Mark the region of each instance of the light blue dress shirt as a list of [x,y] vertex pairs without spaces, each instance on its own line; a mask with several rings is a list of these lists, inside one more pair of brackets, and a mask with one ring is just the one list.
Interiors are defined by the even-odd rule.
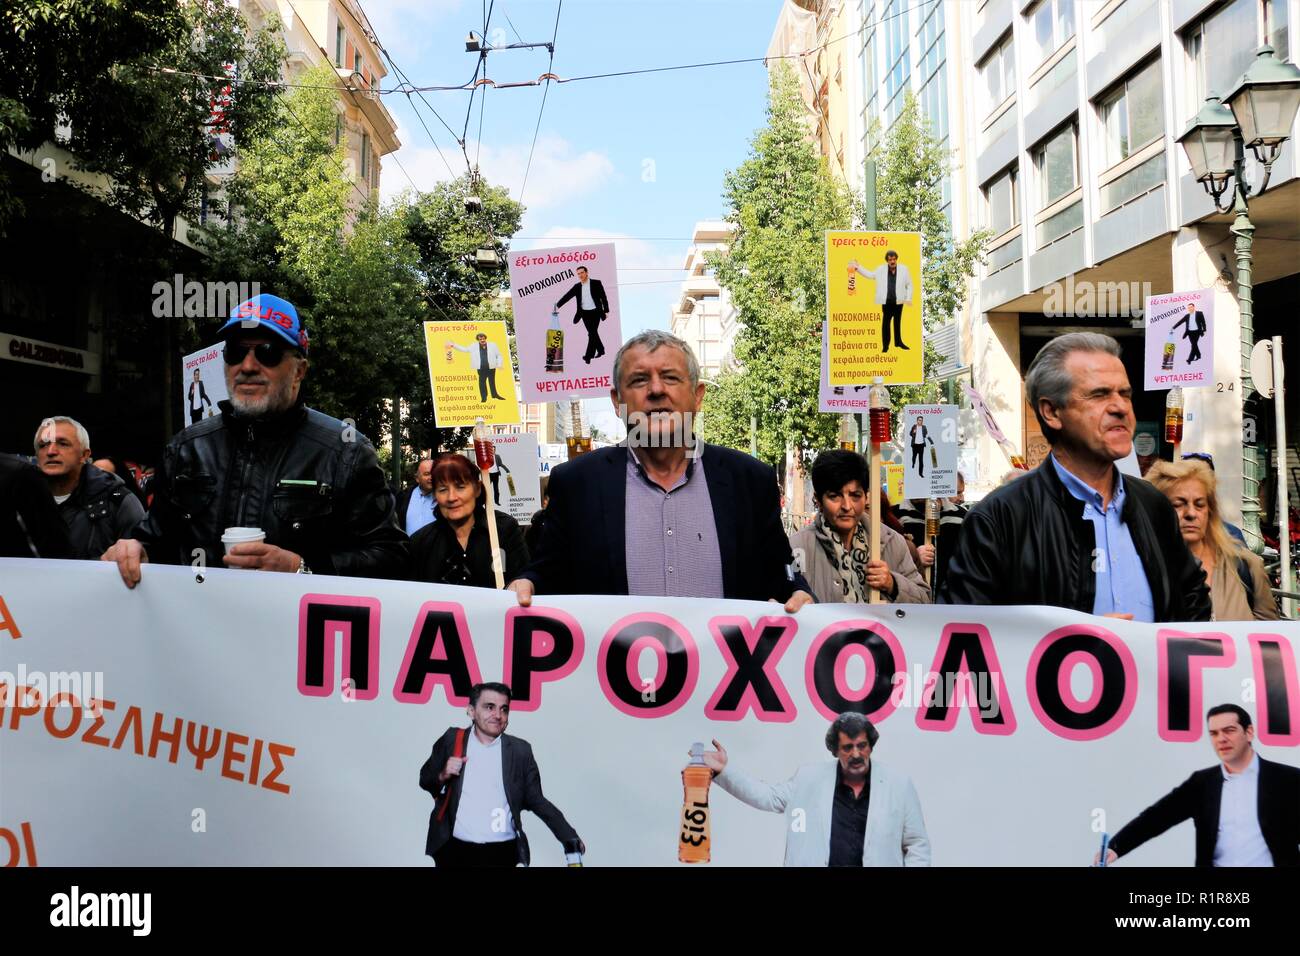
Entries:
[[1099,615],[1118,613],[1130,613],[1135,621],[1154,622],[1153,599],[1146,571],[1136,550],[1128,527],[1123,523],[1122,514],[1126,493],[1123,474],[1117,473],[1115,490],[1108,508],[1104,506],[1101,494],[1066,469],[1051,455],[1050,460],[1065,488],[1072,496],[1084,503],[1083,515],[1094,527],[1096,546],[1093,557],[1093,566],[1096,573],[1096,590],[1092,614]]
[[406,517],[406,531],[408,536],[412,536],[420,529],[436,520],[435,507],[435,499],[432,493],[426,495],[417,487],[410,496]]
[[1223,779],[1220,807],[1219,826],[1213,861],[1215,867],[1272,867],[1274,861],[1259,824],[1258,807],[1259,762],[1256,755],[1252,753],[1250,765],[1240,773],[1229,773],[1225,765],[1221,767]]

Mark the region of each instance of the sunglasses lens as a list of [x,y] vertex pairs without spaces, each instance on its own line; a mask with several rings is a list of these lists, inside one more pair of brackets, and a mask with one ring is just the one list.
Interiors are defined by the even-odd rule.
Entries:
[[264,342],[254,346],[242,345],[231,343],[226,344],[223,353],[224,360],[228,365],[235,366],[240,365],[251,348],[257,362],[264,367],[271,368],[278,366],[284,357],[284,349],[277,344]]

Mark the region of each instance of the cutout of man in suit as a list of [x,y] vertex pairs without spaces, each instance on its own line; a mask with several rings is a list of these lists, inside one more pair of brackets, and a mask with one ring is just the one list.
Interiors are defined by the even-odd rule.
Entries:
[[193,377],[188,390],[189,407],[191,424],[196,424],[203,419],[203,407],[205,402],[209,413],[212,414],[213,404],[208,396],[198,368],[194,368]]
[[1186,361],[1189,365],[1203,357],[1199,347],[1199,340],[1207,332],[1207,323],[1203,312],[1196,309],[1195,303],[1188,303],[1187,312],[1182,318],[1171,327],[1170,334],[1180,326],[1184,326],[1183,338],[1190,340],[1191,346],[1189,354]]
[[477,346],[463,346],[449,341],[445,343],[445,348],[452,348],[470,354],[472,367],[477,371],[481,403],[487,403],[489,388],[493,399],[504,400],[497,392],[495,381],[496,370],[503,365],[502,355],[497,345],[488,341],[485,333],[481,332],[476,335]]
[[904,305],[912,305],[913,291],[912,280],[907,266],[900,263],[898,253],[893,249],[886,251],[884,264],[871,271],[866,271],[853,260],[848,267],[875,284],[875,301],[882,309],[882,352],[888,354],[891,343],[891,323],[893,332],[893,344],[899,349],[910,350],[909,346],[903,343],[901,333],[901,318]]
[[[1195,866],[1200,867],[1261,866],[1300,866],[1300,768],[1265,760],[1256,754],[1253,747],[1255,733],[1249,713],[1237,704],[1222,704],[1207,712],[1208,739],[1221,763],[1195,773],[1121,829],[1109,843],[1107,865],[1190,817],[1195,825]],[[1094,865],[1099,862],[1100,852],[1094,858]]]
[[911,452],[911,461],[912,467],[916,468],[920,477],[924,478],[924,453],[926,441],[933,447],[934,442],[928,433],[928,429],[923,425],[923,416],[917,416],[913,425],[909,431],[909,441]]
[[599,336],[599,324],[607,318],[610,308],[602,282],[595,279],[589,279],[588,269],[579,265],[576,271],[579,279],[554,305],[556,311],[571,298],[576,298],[576,311],[573,324],[582,322],[588,334],[588,343],[582,360],[589,365],[592,358],[599,358],[605,354],[605,348]]
[[530,744],[520,738],[505,734],[509,719],[511,691],[504,683],[480,683],[471,688],[467,713],[473,723],[470,728],[449,727],[434,745],[420,772],[420,786],[436,799],[430,819],[425,851],[440,868],[528,866],[531,857],[522,826],[521,812],[528,809],[542,819],[569,854],[585,854],[585,845],[560,811],[543,796],[538,768]]

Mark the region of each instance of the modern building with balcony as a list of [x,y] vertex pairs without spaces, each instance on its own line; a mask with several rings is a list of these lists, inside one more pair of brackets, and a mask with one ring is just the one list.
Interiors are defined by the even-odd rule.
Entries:
[[725,252],[735,228],[733,224],[723,221],[702,221],[695,224],[691,245],[687,251],[683,267],[686,273],[677,302],[671,306],[670,327],[672,332],[690,344],[700,364],[702,377],[712,380],[734,362],[733,345],[738,326],[738,312],[731,302],[729,293],[720,286],[706,260],[706,252]]
[[[1211,95],[1227,96],[1266,42],[1281,60],[1295,60],[1290,26],[1299,11],[1294,0],[978,0],[965,43],[976,81],[965,88],[960,106],[971,119],[975,146],[969,198],[978,222],[995,232],[974,295],[973,319],[963,331],[976,382],[1009,436],[1020,435],[1031,465],[1045,457],[1047,445],[1023,394],[1023,373],[1047,339],[1068,330],[1101,330],[1121,341],[1139,422],[1161,422],[1167,393],[1143,391],[1143,309],[1145,295],[1214,288],[1214,387],[1189,389],[1183,449],[1213,453],[1226,519],[1237,521],[1241,511],[1243,435],[1268,445],[1272,402],[1243,408],[1241,381],[1242,332],[1231,216],[1218,213],[1176,141]],[[1283,334],[1287,359],[1300,357],[1292,320],[1300,303],[1300,184],[1294,128],[1272,167],[1268,190],[1249,201],[1254,232],[1254,338]],[[1246,178],[1257,187],[1264,172],[1247,154]],[[983,453],[998,454],[990,441]]]

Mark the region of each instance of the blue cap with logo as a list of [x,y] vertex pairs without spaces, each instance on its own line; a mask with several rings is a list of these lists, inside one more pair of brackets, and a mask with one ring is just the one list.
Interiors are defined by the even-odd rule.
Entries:
[[237,331],[263,328],[274,333],[290,346],[306,355],[308,350],[309,338],[295,307],[285,299],[269,294],[259,294],[237,306],[231,313],[229,319],[218,332],[218,338],[223,339]]

